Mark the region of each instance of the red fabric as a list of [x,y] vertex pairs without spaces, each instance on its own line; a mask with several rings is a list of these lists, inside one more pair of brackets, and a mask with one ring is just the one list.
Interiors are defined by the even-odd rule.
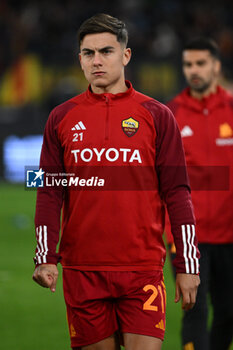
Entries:
[[[38,190],[36,216],[35,221],[36,227],[41,227],[42,237],[38,239],[37,257],[43,255],[43,260],[54,262],[55,248],[59,241],[60,219],[60,211],[63,204],[62,230],[59,251],[63,267],[71,266],[81,270],[162,270],[165,259],[165,249],[163,241],[165,203],[167,206],[177,246],[177,272],[186,272],[181,227],[184,224],[194,225],[195,221],[192,208],[183,150],[179,130],[172,114],[167,107],[152,99],[135,91],[128,82],[129,89],[124,93],[114,95],[110,94],[93,94],[89,89],[84,93],[57,107],[52,111],[45,129],[40,166],[46,172],[65,171],[86,178],[97,173],[106,180],[106,189],[84,188],[80,190],[57,188],[42,188]],[[135,129],[122,123],[133,119],[133,123],[138,123]],[[81,130],[77,131],[73,126],[82,121]],[[42,251],[40,242],[45,242],[45,247]],[[195,247],[197,242],[193,237]],[[112,182],[112,187],[107,187]]]
[[[226,92],[223,88],[218,87],[217,92],[199,101],[191,97],[188,88],[171,101],[168,106],[173,112],[181,131],[190,180],[192,193],[192,200],[194,207],[197,224],[197,238],[200,243],[220,244],[233,243],[233,222],[232,218],[233,190],[233,97]],[[170,230],[168,219],[166,226],[167,239],[169,243],[173,240]]]
[[72,269],[63,269],[63,282],[64,294],[67,310],[67,315],[72,347],[80,347],[95,343],[110,336],[119,329],[121,333],[131,333],[152,336],[163,340],[165,329],[166,292],[163,280],[163,273],[158,271],[140,272],[99,272],[101,271],[89,272],[79,271]]

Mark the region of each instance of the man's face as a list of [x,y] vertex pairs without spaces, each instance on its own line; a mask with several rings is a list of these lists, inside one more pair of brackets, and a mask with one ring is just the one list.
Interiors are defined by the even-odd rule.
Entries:
[[201,93],[203,93],[210,88],[215,83],[220,71],[220,62],[212,56],[208,50],[185,50],[183,53],[183,69],[184,75],[188,84],[192,90]]
[[80,52],[79,57],[82,69],[87,80],[91,85],[94,92],[110,91],[114,91],[114,88],[118,86],[119,82],[124,81],[124,68],[129,62],[131,55],[131,51],[129,48],[125,48],[122,44],[118,42],[116,36],[107,32],[102,33],[92,34],[86,35],[83,39],[80,46]]

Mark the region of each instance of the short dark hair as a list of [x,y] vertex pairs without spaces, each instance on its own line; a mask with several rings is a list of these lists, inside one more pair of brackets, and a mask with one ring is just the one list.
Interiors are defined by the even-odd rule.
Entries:
[[213,39],[205,37],[197,37],[189,41],[184,45],[183,50],[183,51],[188,50],[208,50],[213,57],[219,60],[220,60],[220,52],[219,48],[217,44]]
[[78,31],[78,43],[80,47],[80,45],[83,39],[86,35],[91,34],[107,32],[114,34],[117,38],[117,41],[126,45],[127,45],[128,39],[128,31],[127,31],[125,23],[118,19],[107,14],[101,13],[95,15],[83,22]]

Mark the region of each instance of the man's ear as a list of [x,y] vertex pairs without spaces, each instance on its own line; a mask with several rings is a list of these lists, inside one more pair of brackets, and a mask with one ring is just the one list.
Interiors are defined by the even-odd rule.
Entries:
[[123,58],[123,65],[126,66],[127,66],[127,65],[129,62],[131,58],[132,53],[130,48],[126,48],[124,49]]
[[215,67],[214,67],[216,75],[218,76],[220,74],[221,70],[221,64],[220,60],[216,59],[215,62]]

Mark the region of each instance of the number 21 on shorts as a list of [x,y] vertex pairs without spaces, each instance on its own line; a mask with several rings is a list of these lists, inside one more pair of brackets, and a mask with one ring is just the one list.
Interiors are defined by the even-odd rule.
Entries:
[[150,284],[146,285],[143,289],[146,293],[150,291],[152,292],[149,297],[143,305],[143,310],[156,311],[158,311],[158,306],[153,304],[155,300],[159,297],[160,297],[161,303],[161,312],[164,313],[165,313],[166,303],[166,291],[165,286],[163,281],[161,281],[161,285],[158,285],[156,288],[154,285]]

